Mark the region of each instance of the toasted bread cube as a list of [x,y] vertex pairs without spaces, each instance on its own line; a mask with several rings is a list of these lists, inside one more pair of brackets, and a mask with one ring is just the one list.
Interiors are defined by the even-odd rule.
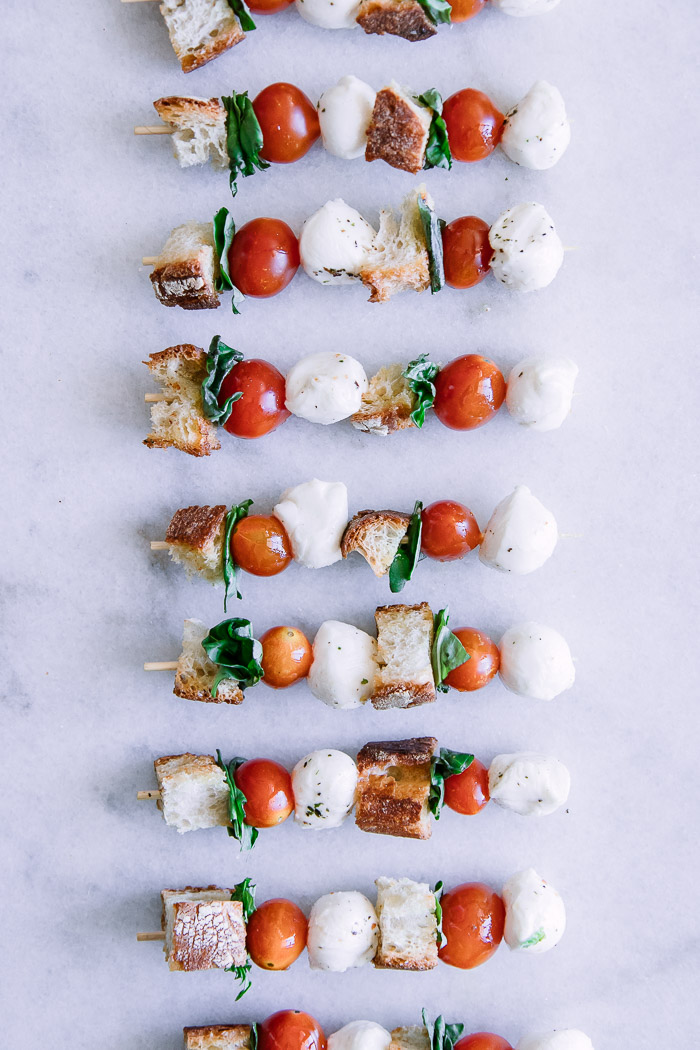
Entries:
[[357,757],[358,781],[356,812],[356,823],[361,830],[373,833],[426,840],[431,834],[430,814],[428,805],[431,782],[431,761],[438,742],[433,736],[388,742],[370,742],[360,750]]
[[213,1025],[201,1027],[184,1027],[184,1044],[185,1050],[250,1050],[251,1025]]
[[167,96],[154,101],[154,107],[163,121],[174,129],[171,139],[175,156],[181,168],[204,164],[210,161],[215,168],[227,168],[229,163],[227,148],[226,119],[226,110],[218,98],[207,99],[195,97]]
[[244,701],[244,693],[233,679],[224,679],[219,683],[216,696],[211,695],[218,672],[218,668],[208,656],[201,643],[209,631],[201,620],[190,619],[184,621],[183,646],[178,662],[173,692],[181,698],[205,702],[239,704]]
[[184,72],[190,72],[212,60],[245,38],[245,34],[228,0],[162,0],[160,11],[166,23],[172,46]]
[[158,807],[163,814],[166,824],[175,827],[179,833],[229,824],[228,806],[229,792],[224,773],[212,756],[188,754],[162,757],[153,762],[160,792]]
[[213,583],[223,582],[223,547],[227,507],[223,505],[212,506],[193,506],[179,509],[172,518],[166,531],[165,542],[169,544],[169,553],[174,561],[183,565],[188,576],[197,574]]
[[380,941],[374,965],[379,968],[421,971],[435,968],[438,962],[436,903],[435,896],[428,884],[415,882],[407,878],[398,879],[381,877],[374,882],[377,888],[377,901],[376,910],[379,921]]
[[192,220],[172,230],[163,248],[155,261],[153,271],[150,276],[156,296],[163,305],[191,310],[217,308],[220,302],[215,286],[219,271],[219,266],[211,223],[201,223]]
[[410,515],[391,510],[381,511],[360,511],[351,519],[343,536],[341,547],[343,559],[355,550],[364,557],[377,577],[381,577],[387,574],[396,554],[401,541],[406,534],[410,521]]
[[367,130],[367,142],[365,157],[366,161],[383,160],[394,168],[416,173],[423,168],[432,118],[431,110],[419,104],[393,80],[390,85],[380,90],[376,96],[371,120]]
[[247,956],[245,944],[246,930],[241,901],[231,901],[232,890],[215,886],[205,887],[187,887],[183,890],[162,890],[162,927],[165,933],[164,949],[170,970],[191,971],[228,968],[245,964]]
[[399,36],[411,42],[426,40],[437,33],[437,27],[430,19],[418,0],[362,0],[359,13],[356,20],[366,33],[382,35],[386,34]]
[[410,416],[416,406],[417,398],[411,388],[408,380],[403,376],[404,366],[398,363],[383,368],[370,379],[368,390],[363,394],[361,407],[351,418],[352,425],[359,430],[380,436],[386,436],[391,432],[416,426]]
[[175,448],[194,456],[207,456],[220,448],[216,426],[206,418],[202,401],[201,386],[207,374],[207,355],[204,350],[191,344],[180,344],[150,355],[145,363],[161,387],[163,399],[151,404],[151,419],[152,431],[142,443],[151,448]]
[[392,1030],[391,1035],[392,1041],[388,1050],[431,1050],[431,1046],[429,1034],[427,1030],[424,1026],[411,1026],[407,1027],[402,1027]]
[[391,209],[383,209],[380,213],[380,226],[367,261],[360,272],[361,281],[371,289],[370,302],[386,302],[394,295],[405,290],[424,291],[430,285],[429,258],[425,236],[418,206],[419,191],[415,191],[406,197],[402,205],[400,220],[396,219]]
[[378,710],[393,707],[408,708],[435,701],[436,695],[431,659],[433,636],[433,614],[427,602],[411,606],[399,604],[381,607],[376,610],[378,671],[375,676],[372,703]]

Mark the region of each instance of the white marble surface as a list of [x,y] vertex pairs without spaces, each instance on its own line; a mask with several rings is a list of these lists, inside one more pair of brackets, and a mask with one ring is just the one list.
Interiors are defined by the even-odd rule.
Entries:
[[[697,1044],[697,674],[697,615],[691,569],[697,554],[696,423],[697,215],[694,173],[696,5],[565,0],[553,15],[524,21],[489,13],[426,44],[314,31],[290,11],[267,21],[242,47],[186,79],[180,74],[155,5],[67,1],[4,5],[2,142],[4,157],[3,374],[9,385],[5,445],[3,692],[6,868],[2,931],[3,1046],[17,1050],[177,1050],[182,1025],[261,1017],[293,1005],[314,1012],[329,1031],[356,1017],[413,1024],[421,1006],[516,1039],[526,1031],[551,1026],[581,1026],[603,1047],[643,1050]],[[446,218],[470,211],[491,220],[510,202],[538,198],[550,209],[571,252],[556,283],[544,293],[516,298],[489,282],[471,292],[400,298],[385,308],[367,305],[360,290],[328,291],[301,277],[275,301],[248,305],[243,315],[167,311],[156,303],[139,257],[157,250],[170,226],[230,202],[225,176],[202,170],[178,171],[164,138],[134,138],[132,125],[152,121],[151,99],[174,91],[209,95],[289,78],[315,95],[346,71],[380,85],[392,76],[421,88],[481,87],[506,107],[543,76],[561,87],[573,119],[574,142],[560,166],[545,174],[521,172],[502,157],[426,178]],[[577,687],[558,702],[537,705],[506,694],[500,685],[409,713],[330,712],[301,687],[282,694],[256,687],[240,710],[192,704],[172,698],[168,676],[144,675],[142,661],[175,656],[183,617],[220,618],[219,594],[185,577],[147,547],[179,505],[255,498],[265,507],[287,485],[315,474],[348,482],[352,508],[451,496],[467,501],[481,520],[515,482],[526,482],[556,513],[567,538],[542,572],[520,580],[505,579],[471,560],[454,571],[427,561],[405,595],[451,605],[455,622],[473,622],[497,634],[519,618],[540,618],[562,629],[577,656]],[[507,366],[529,351],[566,351],[582,367],[573,417],[560,432],[539,436],[520,432],[504,414],[483,430],[459,437],[438,425],[381,443],[341,427],[325,430],[295,421],[262,443],[226,446],[207,462],[145,449],[144,355],[181,340],[206,344],[214,333],[285,368],[309,349],[329,347],[357,354],[369,367],[427,350],[444,359],[475,349]],[[443,966],[425,975],[356,971],[346,977],[310,972],[302,959],[286,974],[255,973],[254,989],[239,1005],[228,974],[170,975],[157,945],[136,945],[135,930],[157,927],[160,887],[255,877],[261,898],[286,894],[305,905],[330,888],[369,889],[380,873],[495,883],[531,863],[567,898],[570,925],[560,947],[539,959],[520,959],[503,948],[489,964],[468,974]],[[492,807],[476,820],[447,813],[428,844],[363,836],[351,825],[315,838],[287,823],[242,860],[221,830],[178,837],[134,792],[152,784],[152,758],[183,750],[267,754],[290,764],[314,746],[360,747],[365,740],[424,732],[483,756],[526,747],[551,751],[571,766],[573,786],[569,809],[534,824]],[[329,196],[341,195],[374,217],[380,204],[398,202],[412,180],[382,165],[344,164],[317,150],[293,169],[277,169],[242,185],[236,215],[278,214],[296,226]],[[259,628],[290,621],[311,630],[329,615],[369,625],[373,607],[390,596],[357,561],[315,573],[293,568],[272,582],[246,578],[244,607]]]

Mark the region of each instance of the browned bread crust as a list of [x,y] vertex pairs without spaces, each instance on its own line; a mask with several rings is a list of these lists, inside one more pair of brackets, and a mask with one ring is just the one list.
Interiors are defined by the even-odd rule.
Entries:
[[213,1026],[187,1027],[183,1029],[185,1050],[246,1050],[250,1045],[251,1026],[245,1025],[211,1025]]
[[205,506],[194,506],[178,509],[171,520],[166,532],[165,541],[170,545],[187,547],[193,550],[202,550],[215,541],[226,517],[227,507],[223,505],[217,505],[213,507]]
[[209,282],[207,273],[199,258],[195,257],[191,259],[168,263],[153,270],[150,277],[157,298],[164,305],[170,307],[180,307],[186,310],[211,309],[220,306],[220,300],[214,287]]
[[392,267],[384,266],[372,266],[370,261],[361,273],[361,281],[372,291],[368,301],[373,303],[389,301],[392,295],[399,291],[409,288],[418,292],[424,291],[429,285],[429,268],[427,251],[424,256],[409,264],[401,263]]
[[366,33],[382,35],[386,34],[399,36],[413,43],[430,38],[437,33],[437,29],[417,0],[362,0],[359,13],[356,20]]
[[[170,970],[185,971],[195,971],[243,965],[246,960],[245,938],[246,934],[242,902],[230,900],[232,891],[211,886],[204,890],[215,890],[221,897],[204,899],[170,900],[169,905],[172,909],[172,930],[167,959]],[[201,893],[203,889],[187,887],[184,891],[163,891],[163,929],[167,927],[166,903],[172,894]]]
[[173,693],[178,697],[189,700],[218,704],[224,703],[234,705],[239,705],[245,700],[244,693],[232,679],[226,679],[219,683],[216,696],[212,695],[211,689],[201,686],[188,677],[182,677],[178,671],[175,678]]
[[156,100],[153,105],[163,122],[179,128],[185,122],[196,121],[215,124],[225,119],[225,109],[218,98],[203,99],[199,98],[178,96],[167,96]]
[[423,168],[427,138],[427,130],[405,98],[388,86],[377,93],[370,123],[367,132],[367,144],[364,158],[368,161],[383,160],[392,167],[414,173],[418,172]]
[[[204,416],[201,404],[201,394],[193,389],[201,387],[207,373],[207,354],[203,349],[191,344],[179,344],[149,355],[149,359],[143,362],[162,386],[163,392],[173,405],[173,416],[171,420],[164,420],[155,425],[155,429],[143,442],[148,448],[166,448],[173,447],[197,457],[207,456],[221,447],[218,439],[216,426]],[[176,361],[177,370],[169,369],[167,365]]]
[[372,742],[365,745],[357,755],[358,779],[358,800],[356,806],[356,824],[362,830],[372,833],[420,839],[430,838],[431,830],[428,803],[431,780],[431,760],[438,743],[436,738],[427,737],[388,742]]
[[388,1050],[430,1050],[430,1038],[427,1029],[422,1026],[411,1026],[409,1027],[400,1027],[392,1030],[391,1035],[392,1041]]

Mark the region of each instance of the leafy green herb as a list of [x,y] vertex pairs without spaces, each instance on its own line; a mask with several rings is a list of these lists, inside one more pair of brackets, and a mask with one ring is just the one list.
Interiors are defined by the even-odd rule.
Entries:
[[249,508],[253,505],[254,500],[248,499],[237,505],[232,506],[227,513],[225,520],[225,524],[222,557],[222,569],[225,586],[224,607],[224,612],[227,612],[227,602],[231,585],[235,585],[235,592],[238,599],[242,597],[237,584],[237,568],[231,549],[231,540],[234,528],[237,523],[248,515]]
[[416,501],[406,533],[401,542],[389,569],[390,592],[396,593],[402,590],[405,585],[411,578],[417,564],[421,557],[421,544],[422,522],[421,514],[423,506],[422,501]]
[[252,104],[247,92],[235,93],[230,96],[222,96],[221,100],[226,110],[226,142],[229,161],[229,177],[231,193],[235,197],[237,190],[236,180],[239,174],[245,177],[255,174],[256,170],[266,170],[271,164],[259,156],[263,145],[263,134]]
[[447,625],[449,620],[449,608],[447,607],[438,612],[434,620],[434,636],[431,657],[433,672],[436,688],[442,692],[448,692],[448,687],[444,684],[444,680],[451,671],[460,666],[470,659],[470,655],[459,640],[449,629]]
[[323,819],[324,815],[321,811],[322,807],[322,803],[317,803],[312,805],[308,805],[305,814],[307,817],[314,816],[320,819]]
[[461,1036],[464,1030],[464,1024],[460,1023],[448,1024],[445,1023],[442,1015],[438,1016],[433,1025],[427,1018],[426,1010],[423,1008],[422,1015],[423,1023],[427,1030],[429,1035],[431,1050],[453,1050],[455,1044]]
[[545,933],[544,928],[541,927],[528,939],[520,944],[519,948],[527,948],[532,947],[545,939]]
[[255,910],[255,896],[256,886],[248,876],[235,886],[231,896],[231,900],[241,902],[243,907],[243,914],[244,922],[247,923]]
[[445,23],[449,24],[451,21],[451,5],[445,0],[418,0],[423,8],[429,19],[434,24]]
[[437,755],[433,757],[431,763],[431,782],[429,798],[429,807],[432,814],[439,819],[444,800],[445,787],[444,782],[448,777],[462,773],[474,762],[474,754],[456,752],[442,747]]
[[258,1044],[258,1027],[257,1023],[253,1022],[250,1027],[250,1035],[249,1040],[250,1050],[257,1050]]
[[242,29],[246,32],[252,31],[257,28],[253,20],[248,7],[244,0],[228,0],[229,5],[237,17]]
[[437,293],[444,287],[445,281],[442,233],[443,222],[437,217],[432,200],[425,189],[420,189],[418,196],[418,208],[426,243],[429,259],[429,271],[431,286],[431,294]]
[[441,902],[444,886],[442,879],[436,883],[434,888],[435,906],[435,915],[437,927],[436,935],[437,945],[438,949],[446,943],[446,938],[443,932],[442,925],[442,909]]
[[221,340],[220,336],[216,335],[211,341],[207,357],[206,365],[207,375],[201,386],[201,392],[205,417],[218,425],[222,425],[228,420],[234,403],[242,397],[242,391],[236,392],[227,399],[224,404],[220,405],[218,400],[223,382],[235,365],[243,359],[243,353],[230,347]]
[[422,428],[427,410],[432,407],[436,394],[436,389],[433,382],[439,371],[439,366],[428,359],[428,355],[423,353],[416,359],[410,362],[401,375],[408,380],[409,386],[417,398],[417,403],[411,414],[411,419],[417,427]]
[[446,123],[442,115],[443,102],[440,93],[435,89],[430,89],[415,99],[418,103],[432,111],[432,117],[428,140],[425,152],[424,168],[441,168],[452,169],[452,159]]
[[201,644],[209,657],[218,666],[219,670],[212,689],[212,695],[216,698],[216,690],[221,681],[230,679],[236,681],[242,690],[259,682],[263,676],[264,672],[260,662],[263,652],[261,643],[253,637],[251,621],[241,618],[230,618],[211,628]]
[[238,306],[246,299],[238,288],[234,285],[230,275],[228,257],[230,248],[235,235],[235,223],[227,208],[223,207],[215,215],[213,221],[213,230],[215,246],[219,261],[219,273],[215,285],[217,292],[232,290],[232,310],[234,314],[239,314]]
[[228,972],[233,973],[236,979],[242,986],[235,1000],[237,1002],[245,995],[252,985],[252,981],[250,975],[252,968],[252,964],[248,956],[245,964],[234,966],[224,968]]
[[220,750],[217,749],[217,763],[224,773],[229,793],[228,804],[228,815],[230,824],[227,828],[229,836],[239,841],[241,851],[253,849],[258,836],[258,829],[245,823],[245,805],[247,798],[236,784],[234,778],[235,773],[239,766],[246,760],[239,757],[232,759],[227,765],[222,759]]

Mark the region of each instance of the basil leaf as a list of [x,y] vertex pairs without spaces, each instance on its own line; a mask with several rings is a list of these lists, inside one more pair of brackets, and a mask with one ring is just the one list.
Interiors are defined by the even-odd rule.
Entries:
[[231,901],[240,901],[243,906],[243,914],[244,922],[247,923],[255,910],[255,894],[256,886],[248,876],[234,887],[231,897]]
[[234,528],[237,523],[248,515],[249,508],[253,505],[254,500],[248,499],[237,505],[232,506],[226,514],[222,558],[222,569],[225,586],[224,605],[224,612],[226,612],[230,586],[234,584],[237,598],[241,600],[242,596],[237,586],[237,566],[233,558],[231,547],[231,540]]
[[250,1031],[249,1044],[250,1050],[257,1050],[258,1046],[258,1026],[256,1022],[253,1022],[250,1027]]
[[421,513],[423,506],[422,501],[416,501],[406,533],[402,540],[391,564],[389,571],[390,589],[392,593],[399,593],[411,578],[417,564],[421,557],[421,545],[422,523]]
[[218,400],[223,382],[235,365],[243,359],[243,354],[239,351],[230,347],[217,335],[211,341],[208,352],[206,366],[207,375],[201,386],[201,393],[205,417],[218,425],[222,425],[228,420],[234,403],[242,397],[242,392],[238,391],[225,400],[224,404],[220,405]]
[[238,307],[246,298],[233,283],[230,274],[228,257],[230,248],[236,232],[234,220],[227,208],[223,207],[215,215],[213,221],[213,228],[215,247],[219,261],[219,275],[216,280],[215,287],[218,292],[232,290],[232,311],[235,315],[240,313]]
[[241,27],[246,32],[255,30],[257,27],[253,20],[248,7],[244,0],[228,0],[229,5],[238,19]]
[[417,403],[411,414],[411,419],[417,427],[422,428],[427,410],[432,407],[436,394],[436,389],[433,382],[439,371],[439,366],[428,359],[428,355],[423,353],[416,359],[410,362],[401,375],[408,380],[410,388],[417,398]]
[[431,1050],[452,1050],[464,1031],[464,1024],[460,1023],[446,1024],[442,1016],[438,1016],[433,1025],[427,1018],[426,1010],[423,1008],[422,1015],[423,1024],[428,1031],[431,1046]]
[[545,932],[543,927],[541,927],[528,939],[520,944],[518,947],[522,949],[531,947],[539,943],[545,939]]
[[442,747],[438,754],[431,759],[431,781],[429,799],[429,807],[432,814],[439,819],[444,800],[444,782],[448,777],[462,773],[473,763],[475,755],[456,752]]
[[421,105],[432,111],[432,117],[425,154],[424,168],[441,168],[452,169],[452,158],[446,123],[442,115],[443,102],[440,93],[435,89],[430,89],[419,96],[415,96],[415,100]]
[[451,5],[445,0],[419,0],[420,4],[423,8],[430,21],[434,24],[445,23],[449,24],[451,21]]
[[241,851],[253,849],[258,836],[258,829],[246,824],[244,808],[247,798],[236,784],[234,778],[235,771],[247,760],[240,758],[234,758],[227,765],[222,759],[220,750],[217,749],[217,763],[224,773],[229,793],[228,804],[228,814],[230,825],[227,830],[229,836],[239,841]]
[[253,635],[250,620],[239,618],[232,618],[223,621],[211,629],[201,644],[212,661],[217,664],[219,671],[211,694],[216,697],[216,690],[221,680],[230,679],[236,681],[241,689],[254,685],[263,677],[264,672],[260,662],[262,655],[262,645]]
[[435,905],[435,914],[437,926],[436,937],[438,950],[446,943],[446,938],[443,932],[442,925],[442,911],[441,900],[444,888],[443,880],[436,882],[434,889]]
[[245,964],[238,966],[225,967],[226,972],[233,973],[236,979],[242,986],[235,1000],[237,1002],[245,995],[252,985],[252,981],[250,975],[252,969],[252,965],[249,956]]
[[235,93],[230,96],[222,96],[221,100],[226,111],[226,143],[229,162],[229,178],[231,193],[235,197],[237,190],[236,180],[239,174],[245,177],[255,174],[256,170],[264,170],[270,167],[270,163],[259,156],[263,143],[263,134],[252,104],[247,92]]
[[429,258],[429,268],[431,295],[438,292],[445,286],[445,278],[442,233],[443,222],[436,215],[434,206],[425,189],[421,188],[418,194],[417,203]]
[[438,612],[434,620],[434,635],[431,656],[433,672],[436,688],[441,692],[448,692],[448,687],[444,684],[444,680],[451,671],[460,666],[470,659],[470,655],[459,640],[449,629],[447,625],[449,620],[449,608],[447,607]]

